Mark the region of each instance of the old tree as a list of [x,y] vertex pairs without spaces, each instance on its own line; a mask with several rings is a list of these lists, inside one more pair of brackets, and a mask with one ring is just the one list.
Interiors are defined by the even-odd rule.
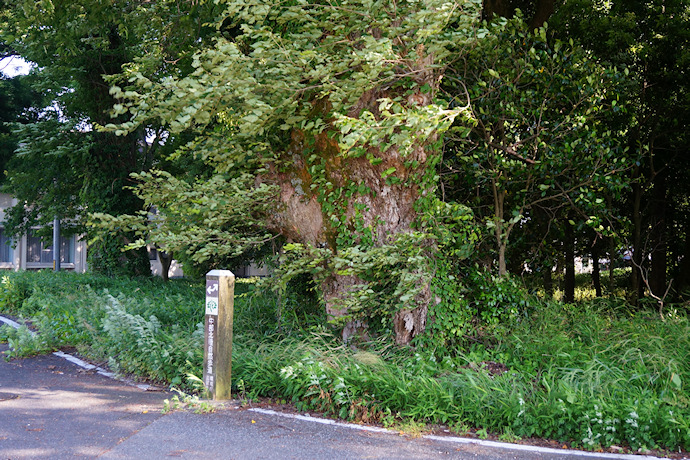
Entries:
[[[214,178],[193,185],[156,170],[138,177],[143,181],[138,192],[148,204],[156,205],[158,213],[152,224],[139,223],[140,235],[171,250],[190,250],[198,261],[236,251],[238,246],[264,241],[271,234],[280,234],[288,244],[282,270],[286,278],[299,272],[310,272],[320,287],[329,317],[340,321],[345,340],[365,328],[373,313],[392,318],[397,341],[404,344],[423,331],[432,296],[429,283],[434,269],[428,257],[437,240],[432,234],[433,211],[443,205],[435,197],[442,134],[453,122],[467,117],[468,107],[449,107],[436,97],[445,69],[477,32],[480,1],[364,2],[226,2],[215,43],[194,55],[193,70],[188,76],[159,78],[145,73],[134,61],[112,94],[120,100],[115,114],[130,113],[130,122],[101,127],[123,135],[154,119],[166,125],[171,136],[192,130],[199,135],[177,153],[203,159],[215,172]],[[233,228],[252,227],[254,238],[238,238]],[[362,307],[375,297],[378,313]]]

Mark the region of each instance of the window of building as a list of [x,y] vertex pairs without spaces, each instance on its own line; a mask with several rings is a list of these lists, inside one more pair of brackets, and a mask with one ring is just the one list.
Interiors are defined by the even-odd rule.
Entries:
[[11,245],[12,241],[7,235],[4,229],[0,227],[0,263],[12,263],[14,256],[14,250]]
[[[30,231],[27,236],[27,264],[53,264],[53,248],[52,244],[48,245]],[[75,241],[74,235],[67,237],[62,236],[60,242],[60,261],[67,264],[74,263]]]

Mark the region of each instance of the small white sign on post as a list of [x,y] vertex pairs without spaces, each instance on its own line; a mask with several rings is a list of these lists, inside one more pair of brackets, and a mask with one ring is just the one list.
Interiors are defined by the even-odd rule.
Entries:
[[219,285],[219,279],[206,279],[206,291],[205,314],[209,315],[218,316]]

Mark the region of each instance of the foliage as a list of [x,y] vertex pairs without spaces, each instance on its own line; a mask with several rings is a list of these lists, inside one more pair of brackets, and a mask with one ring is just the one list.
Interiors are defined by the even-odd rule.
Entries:
[[246,174],[230,179],[217,175],[205,180],[197,180],[191,184],[163,171],[153,171],[148,173],[134,174],[133,178],[147,184],[134,189],[135,194],[141,199],[148,211],[143,210],[134,215],[115,216],[99,213],[92,214],[93,224],[101,229],[99,238],[103,238],[112,231],[121,231],[123,227],[133,231],[137,239],[128,245],[127,249],[141,248],[149,244],[175,254],[185,254],[195,263],[211,262],[211,267],[215,268],[228,258],[236,257],[269,243],[274,237],[266,232],[264,221],[274,206],[275,188],[264,184],[254,188],[252,177]]
[[[420,427],[421,423],[442,423],[486,436],[493,434],[507,438],[545,437],[591,450],[615,445],[638,449],[688,449],[690,445],[690,397],[687,384],[690,379],[690,322],[678,311],[661,322],[654,310],[634,311],[626,306],[602,300],[578,306],[520,298],[531,306],[518,316],[509,315],[501,321],[506,327],[492,329],[491,340],[470,342],[453,350],[394,348],[382,341],[369,343],[367,351],[350,349],[339,341],[302,307],[284,302],[284,315],[278,316],[277,298],[268,292],[252,293],[251,284],[237,284],[233,357],[233,383],[244,400],[266,397],[292,401],[301,410],[319,410],[345,419]],[[24,302],[25,311],[34,311],[39,337],[13,341],[13,346],[33,347],[40,342],[50,346],[51,327],[60,328],[60,336],[70,329],[81,353],[107,360],[121,372],[162,379],[174,385],[193,390],[198,380],[187,381],[187,373],[200,375],[202,341],[199,335],[203,286],[178,283],[131,282],[90,275],[29,273],[9,275],[43,286]],[[491,295],[487,298],[517,306],[519,298]],[[76,321],[60,320],[66,311],[80,318]]]
[[449,144],[451,166],[457,173],[453,197],[462,201],[468,196],[476,215],[484,219],[494,235],[499,274],[506,274],[505,253],[510,235],[515,226],[535,219],[534,209],[545,210],[552,218],[563,208],[576,208],[590,225],[599,227],[604,211],[606,194],[620,194],[625,187],[622,174],[631,166],[616,138],[617,134],[601,123],[621,108],[614,89],[624,76],[614,68],[603,67],[591,59],[582,48],[547,37],[547,28],[529,31],[521,18],[491,24],[488,35],[467,52],[461,64],[454,68],[456,77],[446,78],[446,88],[454,98],[471,101],[476,126],[468,133],[461,126],[461,135]]
[[562,3],[550,21],[555,35],[572,39],[591,51],[592,57],[603,63],[628,68],[630,77],[616,89],[621,100],[625,102],[630,116],[619,140],[639,157],[627,180],[632,184],[633,193],[611,203],[615,213],[626,218],[629,223],[628,234],[618,229],[627,239],[625,246],[631,249],[634,263],[629,294],[634,300],[643,294],[642,271],[654,294],[661,297],[670,283],[681,290],[690,285],[690,265],[686,263],[688,259],[687,231],[690,219],[687,207],[688,185],[688,125],[690,121],[687,70],[690,59],[690,17],[687,10],[687,3],[681,0],[644,2],[569,0]]
[[[82,174],[91,144],[89,136],[78,132],[74,126],[58,119],[58,114],[43,116],[41,120],[30,124],[17,125],[14,132],[20,143],[8,165],[10,173],[2,191],[19,198],[19,203],[6,211],[4,225],[9,235],[17,239],[36,226],[51,226],[54,218],[68,219],[62,226],[66,232],[83,231],[83,223],[79,221],[80,207],[74,198],[79,194]],[[26,207],[25,203],[33,203]]]
[[17,329],[11,328],[3,324],[0,334],[1,341],[7,342],[9,346],[9,350],[4,353],[7,360],[15,358],[32,356],[49,352],[50,348],[42,337],[35,335],[25,324]]
[[492,342],[496,335],[501,335],[509,324],[526,315],[532,310],[535,299],[530,298],[523,287],[511,277],[497,277],[488,270],[475,266],[462,269],[459,275],[446,266],[437,268],[437,276],[433,283],[434,291],[438,299],[430,311],[428,333],[418,338],[417,343],[440,356],[448,355],[454,356],[473,343]]
[[[0,76],[0,170],[5,172],[8,163],[18,145],[19,141],[16,136],[12,132],[12,127],[14,123],[28,123],[34,121],[37,115],[31,107],[40,103],[40,95],[31,89],[30,83],[31,77],[17,77],[10,79]],[[1,181],[5,179],[3,174]]]
[[[280,234],[291,244],[317,248],[301,252],[307,256],[326,248],[335,259],[378,259],[401,239],[415,238],[413,228],[420,225],[417,217],[434,205],[441,137],[456,118],[467,119],[467,107],[451,107],[436,97],[440,77],[459,49],[474,38],[479,1],[457,1],[409,2],[393,4],[358,1],[343,9],[327,2],[248,2],[228,0],[219,4],[224,6],[214,43],[193,55],[193,72],[184,77],[158,78],[129,67],[111,93],[123,102],[113,108],[117,116],[129,115],[129,121],[102,125],[101,130],[126,135],[148,122],[161,123],[172,135],[191,129],[199,136],[179,149],[175,156],[200,156],[217,175],[240,186],[232,196],[219,189],[225,182],[210,183],[195,209],[202,213],[214,213],[215,194],[227,198],[227,208],[246,209],[248,200],[262,199],[253,194],[270,185],[276,201],[268,215],[250,213],[252,225],[259,216],[265,229],[250,229],[251,234]],[[350,294],[376,288],[348,263],[348,268],[339,269],[336,263],[324,265],[324,281],[319,283],[329,315],[346,316],[348,308],[369,309]],[[201,260],[216,251],[214,239],[194,236],[194,257]],[[185,232],[174,229],[152,235],[164,247],[179,247]],[[151,195],[157,208],[159,178],[143,175],[139,193]],[[425,308],[428,295],[412,295],[407,308]],[[237,240],[240,235],[227,232],[226,238]],[[374,270],[373,266],[361,272],[365,278]]]
[[293,243],[286,244],[273,279],[268,281],[280,292],[285,292],[291,279],[301,274],[309,274],[317,285],[325,282],[333,273],[358,280],[348,287],[348,294],[334,302],[334,307],[346,313],[329,318],[333,324],[343,325],[347,322],[357,322],[370,326],[372,333],[389,331],[396,311],[413,308],[422,294],[424,286],[431,284],[439,287],[435,294],[446,300],[445,292],[440,292],[446,278],[439,267],[468,258],[473,252],[478,236],[471,211],[466,206],[446,203],[436,200],[430,211],[420,216],[421,227],[428,229],[428,233],[416,231],[399,234],[388,243],[372,248],[367,243],[367,229],[359,229],[360,243],[342,249],[336,253],[327,248],[319,248]]
[[[214,7],[208,2],[179,2],[167,1],[133,4],[127,1],[104,2],[88,0],[69,2],[37,2],[21,0],[9,0],[0,4],[0,39],[26,59],[38,64],[33,87],[45,99],[32,108],[40,116],[21,129],[22,147],[11,163],[7,173],[10,180],[5,190],[19,200],[5,226],[12,235],[19,235],[27,228],[58,216],[82,231],[86,210],[115,214],[130,213],[141,208],[141,202],[125,187],[130,184],[129,173],[148,169],[156,159],[159,143],[150,146],[145,143],[146,131],[155,132],[158,127],[148,125],[126,137],[93,132],[93,124],[111,121],[109,111],[116,101],[109,93],[109,78],[119,73],[124,65],[137,56],[146,55],[140,68],[160,74],[171,71],[164,59],[178,59],[182,65],[189,60],[183,57],[207,29],[202,25]],[[146,251],[130,251],[123,254],[118,250],[133,238],[125,232],[119,232],[92,244],[88,253],[90,269],[109,274],[124,273],[138,276],[149,272]],[[166,31],[165,39],[157,34]],[[186,15],[194,11],[194,19]]]

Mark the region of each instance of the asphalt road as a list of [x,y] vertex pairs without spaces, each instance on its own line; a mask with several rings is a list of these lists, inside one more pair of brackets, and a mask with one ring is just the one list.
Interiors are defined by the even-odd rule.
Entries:
[[[154,459],[182,458],[197,459],[481,459],[530,459],[637,458],[643,457],[602,455],[568,451],[528,451],[500,446],[425,438],[410,438],[389,432],[364,431],[345,424],[315,423],[314,418],[287,416],[245,409],[232,402],[215,412],[198,414],[188,411],[176,411],[163,415],[164,398],[171,398],[169,393],[146,391],[83,369],[55,355],[48,355],[6,362],[0,359],[0,459],[51,459],[84,458],[129,459],[137,458]],[[0,352],[8,347],[0,344]]]

